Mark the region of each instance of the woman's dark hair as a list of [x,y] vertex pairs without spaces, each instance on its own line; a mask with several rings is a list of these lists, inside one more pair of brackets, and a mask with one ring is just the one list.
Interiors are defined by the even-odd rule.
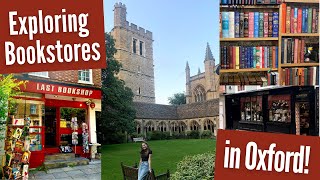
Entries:
[[[141,149],[140,154],[148,154],[150,152],[150,148],[147,142],[145,141],[144,140],[141,144]],[[147,145],[147,149],[145,151],[142,147],[142,144],[146,144]]]

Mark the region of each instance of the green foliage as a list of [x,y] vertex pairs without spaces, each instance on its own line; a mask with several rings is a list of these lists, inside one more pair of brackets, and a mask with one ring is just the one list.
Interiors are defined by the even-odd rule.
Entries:
[[173,105],[177,105],[186,104],[186,97],[184,93],[177,93],[175,94],[171,97],[168,98],[170,104]]
[[124,81],[118,79],[115,75],[119,73],[121,65],[118,61],[114,59],[114,55],[116,51],[114,40],[111,35],[106,33],[105,36],[106,44],[107,64],[107,68],[102,69],[101,73],[102,83],[102,103],[101,122],[98,122],[99,126],[97,131],[101,132],[104,138],[102,143],[110,144],[113,143],[119,143],[114,141],[115,140],[113,136],[120,136],[118,135],[125,132],[130,133],[134,132],[134,127],[135,110],[133,104],[133,97],[134,95],[130,88],[126,87]]
[[173,180],[193,180],[197,179],[206,180],[211,180],[214,178],[215,160],[215,153],[203,153],[205,154],[201,154],[190,156],[186,156],[183,160],[178,163],[177,167],[177,171],[173,174],[172,175],[170,179]]
[[[18,80],[14,78],[12,74],[5,76],[0,74],[0,132],[5,132],[4,131],[5,129],[5,125],[8,118],[8,112],[12,114],[14,113],[16,106],[16,104],[13,97],[19,95],[20,93],[20,86],[25,84],[25,81],[18,81]],[[0,140],[4,139],[4,134],[0,133]]]
[[211,138],[213,134],[212,133],[210,130],[206,130],[201,133],[201,138]]
[[184,132],[180,133],[179,132],[176,132],[172,133],[172,138],[175,139],[185,139],[186,137],[185,133]]
[[191,131],[187,131],[187,137],[190,139],[199,139],[200,137],[200,132],[195,130]]
[[147,140],[166,140],[171,139],[170,133],[169,132],[153,131],[151,132],[147,132]]

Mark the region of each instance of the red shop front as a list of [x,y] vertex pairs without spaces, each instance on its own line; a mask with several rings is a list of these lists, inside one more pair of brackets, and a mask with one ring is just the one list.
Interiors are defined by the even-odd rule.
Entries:
[[90,127],[90,125],[95,126],[96,122],[95,116],[92,115],[95,111],[96,106],[101,104],[101,90],[98,88],[64,83],[44,81],[38,82],[32,81],[28,81],[26,86],[21,89],[24,92],[18,97],[16,97],[17,101],[16,111],[14,115],[13,126],[21,126],[24,118],[27,117],[31,120],[29,131],[30,147],[31,154],[30,163],[30,168],[38,167],[44,163],[46,155],[61,153],[61,147],[72,147],[74,153],[84,157],[88,157],[90,153],[84,153],[83,148],[83,144],[82,127],[85,123],[89,130],[88,135],[89,135],[87,143],[91,143],[92,137],[96,138],[95,127]]

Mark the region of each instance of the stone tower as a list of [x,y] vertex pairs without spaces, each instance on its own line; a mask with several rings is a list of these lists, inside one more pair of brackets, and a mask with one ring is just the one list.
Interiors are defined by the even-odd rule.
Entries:
[[209,44],[207,44],[206,48],[205,61],[204,59],[205,72],[201,72],[199,68],[197,75],[191,76],[190,75],[190,69],[188,64],[187,62],[186,69],[186,103],[189,104],[191,103],[205,101],[213,99],[219,98],[219,77],[217,73],[215,72],[216,70],[215,60],[212,54]]
[[155,91],[154,78],[153,45],[152,32],[145,29],[127,21],[126,18],[127,13],[125,4],[120,3],[116,3],[114,7],[114,27],[111,33],[115,40],[115,46],[117,50],[115,57],[122,65],[122,67],[118,75],[118,77],[124,81],[127,87],[131,88],[131,89],[135,95],[133,100],[137,102],[142,102],[155,103]]

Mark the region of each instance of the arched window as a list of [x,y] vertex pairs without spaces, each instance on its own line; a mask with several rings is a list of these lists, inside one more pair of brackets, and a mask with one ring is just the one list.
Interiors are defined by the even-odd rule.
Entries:
[[163,122],[160,122],[158,126],[158,130],[162,132],[166,132],[167,131],[166,126],[167,125]]
[[141,134],[141,123],[137,122],[136,123],[136,130],[137,134]]
[[187,126],[184,122],[183,123],[182,121],[178,123],[179,129],[178,128],[179,132],[179,133],[184,132]]
[[190,130],[199,130],[199,123],[195,121],[192,121],[190,125]]
[[201,102],[206,100],[206,96],[205,89],[201,86],[197,86],[194,91],[195,102]]
[[207,119],[206,121],[205,119],[204,126],[204,130],[208,130],[212,132],[214,132],[214,124],[211,120]]
[[170,125],[171,127],[171,131],[174,132],[178,131],[178,127],[179,127],[177,123],[176,122],[172,122]]
[[153,122],[152,124],[150,120],[148,123],[147,122],[145,126],[146,132],[150,131],[154,131],[154,127]]

